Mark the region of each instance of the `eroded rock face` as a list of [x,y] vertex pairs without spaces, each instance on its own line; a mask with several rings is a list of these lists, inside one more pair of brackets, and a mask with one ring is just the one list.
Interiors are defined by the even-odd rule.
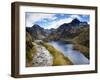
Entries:
[[33,58],[33,63],[32,61],[33,65],[34,66],[52,66],[53,64],[53,57],[46,48],[40,45],[35,44],[36,48],[37,48],[37,52],[35,56]]

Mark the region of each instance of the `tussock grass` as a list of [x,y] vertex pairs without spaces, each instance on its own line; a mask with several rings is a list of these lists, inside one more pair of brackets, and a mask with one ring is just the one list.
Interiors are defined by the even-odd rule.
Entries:
[[26,65],[27,66],[32,66],[32,61],[33,57],[36,53],[36,48],[33,44],[31,48],[30,49],[27,45],[26,50],[26,62],[27,60]]
[[31,46],[33,47],[29,49],[30,50],[26,49],[26,57],[28,61],[32,61],[32,59],[35,53],[36,53],[36,49],[35,46]]
[[26,66],[29,67],[27,66],[32,66],[32,62],[33,56],[34,56],[36,52],[36,48],[32,41],[32,37],[31,36],[27,31],[26,33]]

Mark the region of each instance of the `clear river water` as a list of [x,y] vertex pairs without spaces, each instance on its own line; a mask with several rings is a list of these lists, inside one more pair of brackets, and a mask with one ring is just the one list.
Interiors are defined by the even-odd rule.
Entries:
[[48,43],[57,49],[64,54],[64,56],[68,57],[72,62],[74,64],[78,64],[76,65],[81,64],[89,64],[89,60],[83,55],[84,54],[79,51],[75,50],[73,50],[73,44],[69,43],[64,43],[61,41],[52,41]]

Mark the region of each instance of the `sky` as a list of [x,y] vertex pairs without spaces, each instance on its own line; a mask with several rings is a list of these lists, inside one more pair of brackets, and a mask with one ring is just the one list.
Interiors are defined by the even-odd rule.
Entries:
[[25,17],[26,23],[25,21],[26,25],[25,23],[26,27],[31,27],[35,24],[37,24],[43,28],[45,29],[49,29],[54,28],[55,29],[59,27],[61,25],[65,23],[70,23],[73,19],[77,18],[78,19],[82,22],[86,22],[89,23],[90,21],[90,16],[89,15],[85,15],[73,14],[56,14],[42,13],[27,12],[25,13]]

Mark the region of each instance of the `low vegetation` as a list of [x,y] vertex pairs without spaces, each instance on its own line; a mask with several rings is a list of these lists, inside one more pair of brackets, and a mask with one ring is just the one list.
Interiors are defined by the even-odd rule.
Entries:
[[53,66],[62,65],[71,65],[72,63],[68,58],[63,55],[63,53],[62,53],[56,49],[52,46],[47,43],[43,42],[41,44],[48,49],[48,50],[53,56]]
[[72,40],[72,41],[74,45],[74,49],[77,50],[78,50],[84,54],[84,56],[86,56],[89,60],[89,28],[84,28],[80,34],[73,39]]
[[26,66],[32,66],[32,61],[33,57],[36,52],[36,48],[35,47],[32,43],[32,39],[29,33],[27,31],[26,36]]

